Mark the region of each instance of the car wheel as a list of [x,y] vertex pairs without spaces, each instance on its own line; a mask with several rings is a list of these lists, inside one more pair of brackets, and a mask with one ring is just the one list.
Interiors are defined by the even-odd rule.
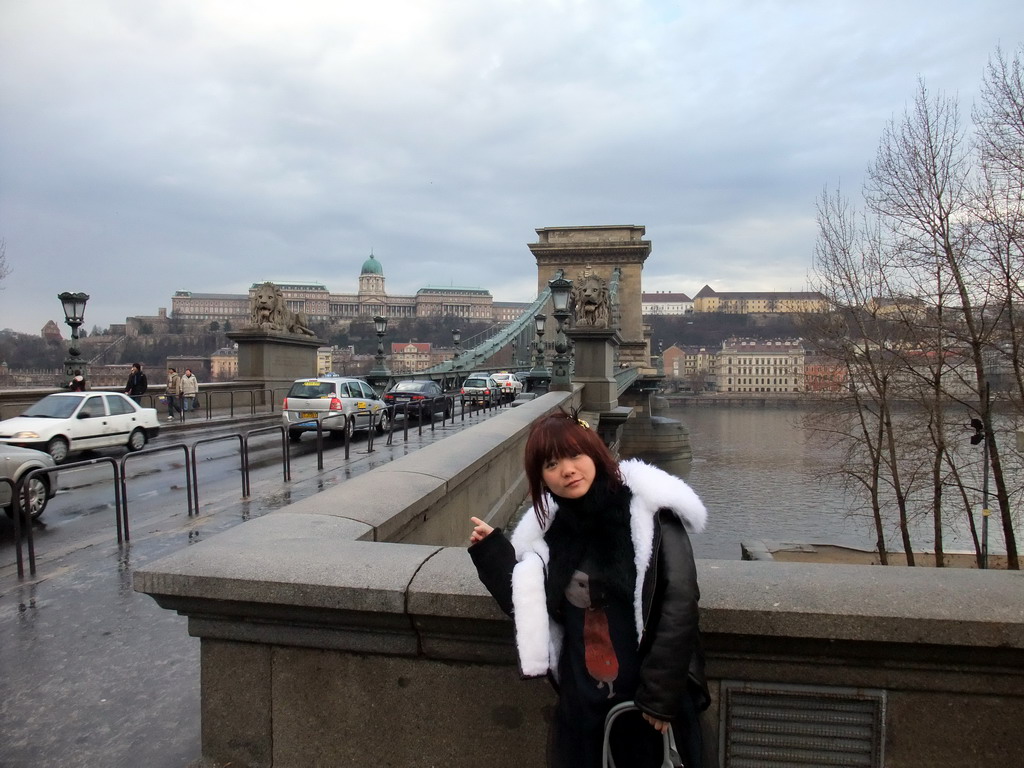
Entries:
[[57,464],[62,463],[67,459],[69,452],[69,445],[67,440],[62,437],[54,437],[46,444],[46,451]]
[[345,432],[345,436],[347,441],[351,442],[354,435],[355,429],[355,418],[351,417],[346,421]]
[[291,442],[299,442],[301,438],[301,430],[288,430],[288,436]]
[[443,414],[445,420],[450,419],[452,414],[453,404],[451,401],[446,400],[445,403]]
[[137,451],[141,450],[145,447],[147,440],[144,430],[140,429],[135,429],[130,435],[127,444],[128,451]]
[[[32,520],[38,519],[42,514],[47,504],[49,487],[48,482],[43,476],[32,477],[28,484],[29,492],[29,512]],[[23,502],[23,489],[5,510],[8,517],[13,517],[15,509],[20,509]]]
[[380,418],[376,426],[377,435],[382,435],[387,431],[390,421],[390,415],[388,410],[385,409],[381,411]]

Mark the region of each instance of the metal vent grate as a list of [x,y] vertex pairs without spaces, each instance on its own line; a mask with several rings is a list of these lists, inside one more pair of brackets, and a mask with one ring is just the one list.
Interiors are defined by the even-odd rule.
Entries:
[[722,715],[722,753],[724,768],[805,768],[809,766],[852,768],[882,768],[883,762],[885,691],[876,690],[802,686],[751,684],[723,681],[721,685]]

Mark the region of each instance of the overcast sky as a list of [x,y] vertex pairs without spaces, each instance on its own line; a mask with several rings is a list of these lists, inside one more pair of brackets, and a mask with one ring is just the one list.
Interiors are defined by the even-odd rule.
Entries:
[[1024,4],[1016,0],[807,2],[594,0],[0,0],[0,229],[11,274],[0,285],[0,327],[35,333],[50,318],[63,323],[57,292],[87,291],[86,330],[170,306],[174,290],[243,293],[256,281],[317,281],[336,292],[355,292],[360,265],[372,250],[383,265],[388,293],[411,294],[428,284],[485,287],[499,300],[527,301],[535,291],[537,269],[527,246],[543,226],[643,224],[654,247],[644,269],[644,289],[696,293],[706,282],[718,290],[804,290],[815,238],[814,203],[825,185],[857,192],[887,119],[901,115],[922,76],[931,90],[959,94],[967,116],[986,63],[998,46],[1011,53],[1024,41]]

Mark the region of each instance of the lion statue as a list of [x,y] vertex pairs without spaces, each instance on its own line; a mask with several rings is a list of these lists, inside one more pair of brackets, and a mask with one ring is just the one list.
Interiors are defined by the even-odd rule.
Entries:
[[607,328],[609,324],[609,292],[606,282],[600,277],[592,273],[584,273],[579,276],[574,285],[571,292],[571,299],[576,327],[586,326],[598,328]]
[[303,312],[297,313],[287,308],[281,289],[276,285],[270,282],[264,282],[257,289],[252,299],[251,314],[251,327],[267,331],[280,331],[293,334],[315,336],[314,332],[307,327],[307,320]]

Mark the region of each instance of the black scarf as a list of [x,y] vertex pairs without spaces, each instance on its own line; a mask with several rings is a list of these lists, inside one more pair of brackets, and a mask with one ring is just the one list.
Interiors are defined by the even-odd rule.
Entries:
[[629,505],[633,493],[624,484],[614,491],[610,489],[607,478],[598,477],[585,496],[578,499],[569,499],[553,496],[558,509],[550,527],[544,537],[550,552],[546,585],[546,595],[549,614],[560,620],[565,590],[582,559],[588,552],[600,570],[608,599],[632,605],[636,578],[634,552],[631,539]]

